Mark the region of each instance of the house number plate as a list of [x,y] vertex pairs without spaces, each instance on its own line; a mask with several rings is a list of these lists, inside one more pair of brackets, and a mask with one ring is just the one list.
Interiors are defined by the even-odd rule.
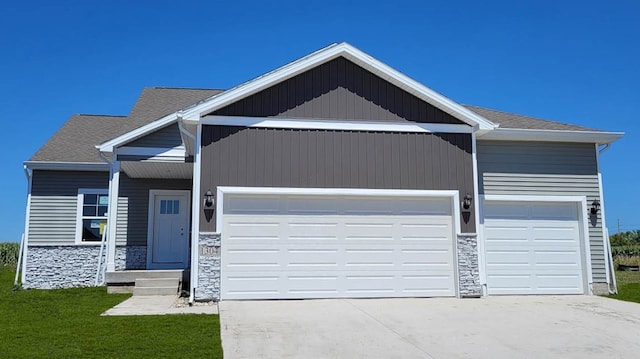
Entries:
[[219,248],[209,245],[200,245],[199,248],[199,255],[202,257],[214,257],[219,256]]

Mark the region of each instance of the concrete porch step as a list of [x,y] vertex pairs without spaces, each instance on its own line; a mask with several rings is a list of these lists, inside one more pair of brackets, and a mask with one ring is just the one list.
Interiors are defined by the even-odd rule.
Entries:
[[162,287],[173,287],[178,288],[179,284],[179,280],[175,278],[138,278],[135,282],[135,288]]
[[115,271],[106,273],[106,281],[107,285],[112,284],[131,283],[135,283],[138,278],[174,278],[180,281],[183,280],[183,277],[187,271],[183,270],[127,270],[125,271]]
[[178,293],[178,289],[177,285],[172,287],[134,287],[133,292],[133,296],[161,296],[165,295],[170,296],[176,296]]

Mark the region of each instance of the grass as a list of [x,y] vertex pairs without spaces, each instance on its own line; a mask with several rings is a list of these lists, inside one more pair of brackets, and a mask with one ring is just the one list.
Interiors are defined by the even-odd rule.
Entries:
[[640,303],[640,272],[624,271],[616,271],[616,277],[618,289],[618,294],[614,295],[610,295],[609,297],[621,300],[633,302]]
[[105,287],[50,290],[12,290],[15,272],[10,266],[0,266],[0,358],[147,358],[183,357],[198,358],[222,358],[222,348],[220,338],[219,319],[218,315],[188,315],[101,317],[102,312],[128,298],[129,294],[107,294]]
[[19,243],[0,242],[0,266],[9,265],[14,265],[14,267],[17,262],[19,253]]

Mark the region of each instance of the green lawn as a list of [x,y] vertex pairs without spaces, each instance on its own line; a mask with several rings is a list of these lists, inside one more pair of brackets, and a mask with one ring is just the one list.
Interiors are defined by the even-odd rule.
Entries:
[[15,272],[11,269],[0,267],[0,358],[168,358],[222,358],[222,348],[220,338],[219,319],[218,315],[188,315],[101,317],[102,312],[128,298],[128,294],[107,294],[105,288],[80,288],[57,290],[12,290]]
[[635,302],[640,303],[640,272],[634,272],[616,271],[616,277],[618,289],[618,294],[614,295],[610,295],[609,297],[621,300]]

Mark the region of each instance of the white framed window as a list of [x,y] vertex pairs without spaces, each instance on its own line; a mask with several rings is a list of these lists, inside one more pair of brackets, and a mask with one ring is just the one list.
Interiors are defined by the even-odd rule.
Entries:
[[108,189],[79,189],[77,199],[76,244],[83,244],[100,243],[103,234],[106,229],[109,200],[108,193]]

